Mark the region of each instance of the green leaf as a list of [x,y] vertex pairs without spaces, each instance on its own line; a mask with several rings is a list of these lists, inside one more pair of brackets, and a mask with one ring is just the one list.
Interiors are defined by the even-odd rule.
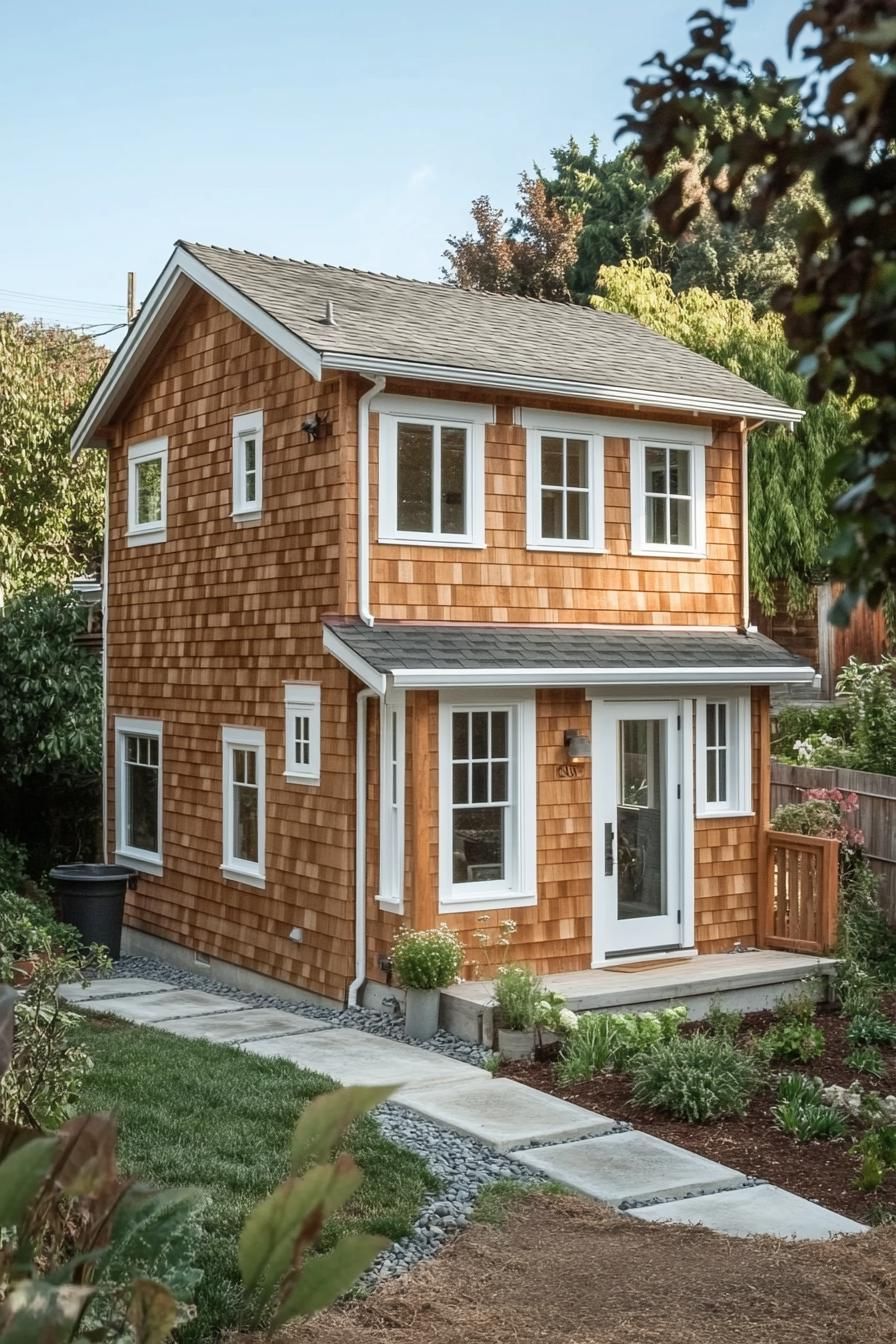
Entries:
[[89,1286],[69,1284],[53,1288],[42,1280],[27,1280],[17,1285],[9,1294],[0,1308],[0,1334],[5,1344],[66,1344],[75,1333],[85,1310],[95,1290]]
[[298,1316],[308,1316],[326,1307],[349,1290],[360,1276],[368,1269],[378,1254],[391,1244],[387,1239],[368,1235],[358,1235],[345,1238],[329,1251],[310,1260],[303,1266],[299,1279],[277,1311],[272,1323],[275,1329]]
[[314,1098],[305,1108],[295,1128],[291,1146],[291,1170],[296,1173],[310,1163],[324,1161],[336,1151],[354,1121],[393,1094],[395,1086],[355,1086],[342,1088]]
[[0,1228],[19,1228],[33,1200],[52,1166],[58,1142],[54,1137],[41,1137],[32,1140],[14,1149],[0,1165]]

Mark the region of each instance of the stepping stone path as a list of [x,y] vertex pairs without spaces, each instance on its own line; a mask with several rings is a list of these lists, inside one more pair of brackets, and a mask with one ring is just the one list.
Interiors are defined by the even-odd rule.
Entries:
[[241,1000],[196,989],[178,989],[163,981],[123,977],[61,987],[61,995],[71,1003],[190,1038],[232,1044],[260,1056],[288,1059],[300,1068],[330,1076],[342,1084],[395,1084],[399,1089],[393,1101],[437,1125],[483,1143],[530,1169],[643,1220],[698,1224],[732,1236],[768,1235],[813,1240],[865,1231],[865,1226],[778,1188],[749,1180],[744,1174],[648,1135],[621,1126],[608,1118],[508,1079],[491,1079],[479,1068],[434,1051],[276,1008],[250,1008]]

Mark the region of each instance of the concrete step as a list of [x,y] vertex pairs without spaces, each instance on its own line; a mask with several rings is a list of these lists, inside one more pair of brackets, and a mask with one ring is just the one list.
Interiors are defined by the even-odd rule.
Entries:
[[108,1013],[136,1024],[157,1025],[176,1019],[215,1013],[230,1014],[245,1007],[239,1001],[203,991],[175,989],[169,987],[165,992],[138,994],[126,997],[105,997],[83,1002],[81,1006],[93,1008],[97,1012]]
[[349,1028],[334,1028],[299,1036],[286,1036],[278,1039],[249,1042],[240,1047],[259,1056],[287,1058],[300,1067],[330,1076],[344,1085],[411,1084],[416,1091],[423,1087],[464,1082],[483,1076],[481,1070],[434,1052]]
[[730,1236],[743,1237],[766,1235],[804,1240],[823,1240],[836,1235],[854,1235],[867,1230],[866,1226],[774,1186],[758,1185],[628,1210],[629,1215],[645,1221],[701,1225]]
[[494,1079],[478,1070],[480,1077],[451,1087],[427,1088],[403,1087],[396,1099],[398,1103],[453,1131],[475,1138],[504,1153],[528,1145],[548,1144],[606,1132],[615,1127],[615,1122],[563,1100],[535,1090],[509,1079]]
[[264,1008],[249,1008],[239,1005],[238,1011],[216,1012],[207,1016],[197,1016],[159,1022],[159,1026],[169,1033],[186,1038],[219,1043],[240,1044],[245,1042],[327,1030],[329,1023],[282,1010]]
[[59,996],[72,1003],[92,1002],[97,999],[127,997],[133,995],[172,990],[173,986],[169,983],[136,977],[130,978],[120,978],[94,980],[86,986],[79,983],[62,984],[59,988]]

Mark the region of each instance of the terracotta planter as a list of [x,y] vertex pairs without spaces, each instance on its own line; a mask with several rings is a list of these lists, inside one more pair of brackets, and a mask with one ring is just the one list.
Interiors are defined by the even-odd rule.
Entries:
[[498,1047],[500,1055],[506,1060],[516,1060],[528,1058],[533,1055],[535,1047],[535,1028],[520,1031],[498,1028]]
[[428,1040],[437,1032],[439,1024],[440,989],[418,989],[408,988],[405,992],[405,1035],[417,1040]]
[[31,982],[35,970],[40,963],[38,958],[19,958],[13,964],[13,979],[12,983],[14,988],[26,988]]

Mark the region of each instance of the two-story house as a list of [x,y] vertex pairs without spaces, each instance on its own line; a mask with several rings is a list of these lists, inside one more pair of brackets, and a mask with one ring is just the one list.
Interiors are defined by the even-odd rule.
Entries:
[[131,947],[187,955],[257,985],[284,981],[298,993],[343,1002],[383,975],[380,963],[400,925],[473,929],[515,919],[514,955],[547,972],[724,950],[756,938],[770,685],[813,680],[811,667],[748,628],[747,433],[762,421],[796,421],[800,412],[625,316],[197,245],[179,243],[74,431],[73,450],[105,450],[109,470],[105,601],[107,853],[140,870],[127,910]]

